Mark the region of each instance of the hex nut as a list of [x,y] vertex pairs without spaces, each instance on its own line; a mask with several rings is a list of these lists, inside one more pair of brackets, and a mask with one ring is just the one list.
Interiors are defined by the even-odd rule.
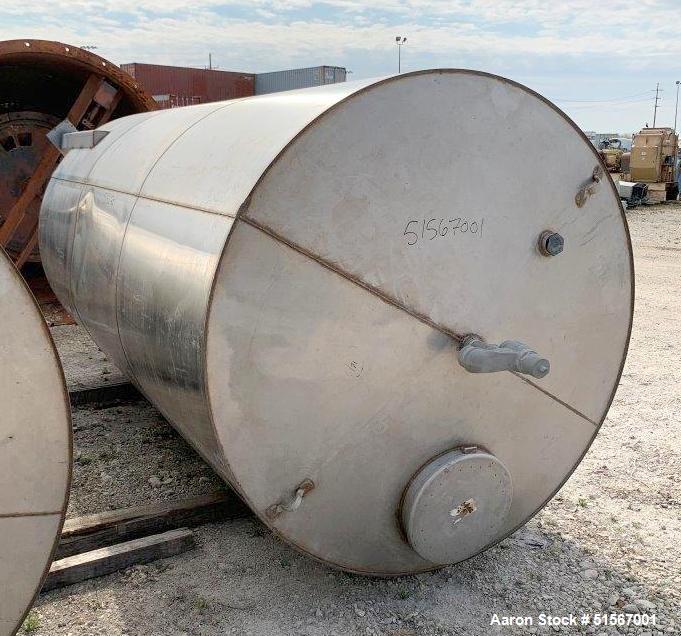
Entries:
[[558,233],[550,231],[545,231],[540,235],[538,243],[539,251],[546,256],[555,256],[561,253],[564,248],[564,238]]

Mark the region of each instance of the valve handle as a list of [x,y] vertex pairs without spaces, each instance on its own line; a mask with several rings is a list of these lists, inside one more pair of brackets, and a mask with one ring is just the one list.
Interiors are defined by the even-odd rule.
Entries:
[[472,373],[490,373],[504,371],[512,371],[538,378],[544,378],[550,371],[550,364],[548,360],[542,357],[528,346],[521,342],[511,340],[503,342],[498,345],[485,343],[480,337],[472,335],[464,338],[463,342],[458,354],[458,361],[463,368]]

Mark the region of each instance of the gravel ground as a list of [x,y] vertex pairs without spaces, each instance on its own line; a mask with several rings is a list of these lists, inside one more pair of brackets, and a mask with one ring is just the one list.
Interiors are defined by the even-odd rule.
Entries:
[[223,483],[205,463],[195,455],[190,447],[165,421],[155,408],[146,402],[136,402],[105,409],[89,408],[77,408],[73,414],[74,440],[75,455],[72,492],[67,517],[74,517],[101,511],[132,506],[147,502],[183,498],[224,489]]
[[108,360],[104,354],[91,339],[85,329],[77,325],[51,326],[50,331],[59,352],[68,388],[71,390],[100,385],[104,383],[113,383],[125,381],[123,374]]
[[[637,271],[637,304],[631,347],[620,387],[606,422],[588,455],[557,497],[521,531],[469,562],[428,574],[389,580],[372,579],[333,571],[289,549],[251,518],[197,528],[198,549],[190,553],[43,595],[35,608],[36,635],[199,635],[250,634],[257,636],[288,634],[331,635],[362,634],[409,635],[566,633],[667,635],[681,633],[681,494],[678,483],[681,466],[681,206],[667,205],[629,211]],[[71,515],[157,499],[179,497],[215,489],[218,480],[149,406],[123,405],[114,408],[78,410],[74,417],[77,458]],[[551,628],[537,625],[540,613],[562,616],[601,613],[655,617],[655,627],[600,627],[584,625]],[[501,616],[533,616],[534,627],[490,626],[494,612]],[[96,349],[86,372],[96,378],[99,356]],[[70,343],[65,327],[59,327],[60,348]],[[88,349],[77,336],[75,348]]]

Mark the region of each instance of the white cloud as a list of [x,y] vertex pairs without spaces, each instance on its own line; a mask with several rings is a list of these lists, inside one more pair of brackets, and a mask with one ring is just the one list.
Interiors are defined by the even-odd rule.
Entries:
[[[523,0],[375,0],[371,3],[358,0],[120,0],[0,0],[0,20],[3,38],[34,38],[54,39],[77,45],[97,44],[99,54],[117,63],[133,61],[204,66],[209,50],[220,67],[246,71],[258,71],[317,64],[337,64],[350,66],[358,77],[393,72],[396,34],[409,35],[404,58],[406,68],[429,66],[475,66],[521,79],[535,77],[534,88],[570,97],[579,91],[588,96],[627,94],[642,89],[638,83],[631,91],[626,83],[637,73],[660,73],[681,55],[681,39],[677,34],[680,11],[676,0],[613,0],[597,3],[592,0]],[[576,114],[590,112],[589,107],[572,107]],[[624,105],[620,110],[648,108]],[[646,89],[657,80],[646,79]]]
[[[309,0],[143,0],[119,0],[114,4],[100,0],[38,0],[28,3],[22,0],[4,0],[0,12],[5,18],[4,33],[26,38],[26,26],[13,26],[11,19],[29,16],[39,31],[60,39],[95,39],[112,52],[144,50],[149,42],[169,44],[182,55],[185,46],[201,47],[208,42],[234,42],[251,50],[265,44],[284,49],[293,44],[307,50],[323,47],[332,50],[373,50],[384,48],[398,30],[410,33],[410,50],[417,53],[434,51],[463,53],[487,51],[489,55],[522,54],[597,54],[622,56],[623,63],[681,52],[681,42],[676,30],[679,12],[672,4],[657,0],[615,0],[605,3],[595,3],[591,0],[565,0],[561,2],[494,0],[379,0],[369,3],[358,0],[329,0],[320,3]],[[310,9],[314,6],[326,8],[327,19],[304,22],[289,20],[291,10]],[[228,17],[229,8],[252,9],[252,18],[245,20]],[[366,13],[384,12],[390,22],[368,22]],[[524,26],[528,32],[513,30]]]
[[[195,49],[213,42],[228,42],[252,49],[265,45],[272,45],[283,50],[292,45],[307,51],[320,48],[335,51],[384,49],[398,31],[408,33],[410,50],[417,53],[428,52],[478,53],[484,51],[491,55],[518,54],[598,54],[622,56],[625,65],[633,59],[641,62],[661,54],[670,55],[681,51],[681,41],[668,23],[648,26],[657,36],[645,38],[645,45],[634,52],[635,41],[626,36],[613,38],[603,27],[588,29],[573,17],[569,22],[576,27],[567,29],[561,21],[562,10],[546,15],[544,11],[528,12],[528,15],[555,22],[556,26],[542,29],[541,34],[507,34],[501,27],[510,21],[515,12],[507,15],[497,9],[481,12],[486,21],[476,24],[456,22],[429,24],[420,23],[412,16],[398,24],[367,23],[366,18],[355,21],[331,20],[308,22],[281,20],[281,14],[268,9],[266,13],[255,12],[252,20],[237,20],[216,14],[209,1],[189,3],[180,9],[176,0],[146,3],[143,11],[127,0],[118,4],[113,18],[98,10],[98,3],[81,3],[63,0],[44,4],[38,1],[19,9],[18,5],[0,8],[0,15],[33,15],[36,25],[28,34],[25,26],[4,25],[3,36],[30,37],[37,31],[55,39],[96,41],[114,54],[148,50],[150,43],[183,53],[185,45]],[[336,0],[335,5],[356,4],[353,0]],[[610,20],[607,31],[622,29]],[[424,1],[419,4],[437,5],[441,3]],[[165,17],[176,9],[176,17]],[[638,29],[641,23],[632,18]],[[478,0],[483,7],[488,3]]]

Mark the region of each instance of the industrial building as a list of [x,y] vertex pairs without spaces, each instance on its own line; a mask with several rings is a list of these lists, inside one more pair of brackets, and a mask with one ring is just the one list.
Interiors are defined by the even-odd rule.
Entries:
[[263,73],[257,74],[241,72],[139,63],[127,63],[120,67],[135,79],[147,93],[151,94],[160,108],[172,108],[225,100],[336,83],[345,81],[347,73],[346,68],[334,66],[320,66]]
[[312,67],[279,71],[256,74],[255,79],[255,91],[256,95],[337,83],[346,81],[347,72],[345,68],[334,66],[317,66]]
[[219,70],[137,63],[122,64],[121,68],[130,75],[151,95],[161,108],[169,108],[252,96],[255,91],[255,75],[247,73]]

